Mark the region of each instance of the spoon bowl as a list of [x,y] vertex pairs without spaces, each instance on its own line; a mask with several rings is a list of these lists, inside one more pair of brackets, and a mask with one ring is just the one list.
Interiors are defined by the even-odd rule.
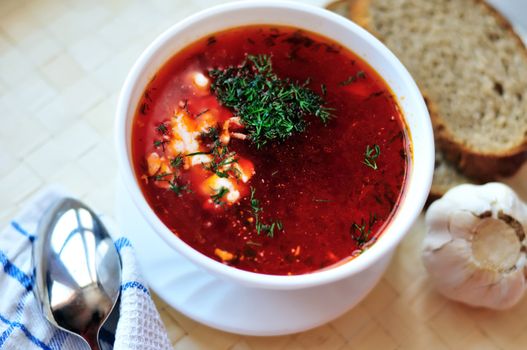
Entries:
[[93,349],[100,349],[98,338],[99,331],[113,309],[119,297],[121,281],[121,262],[113,241],[98,216],[84,204],[74,199],[65,198],[58,201],[46,211],[38,227],[38,237],[33,253],[35,268],[35,294],[44,315],[52,325],[81,338]]

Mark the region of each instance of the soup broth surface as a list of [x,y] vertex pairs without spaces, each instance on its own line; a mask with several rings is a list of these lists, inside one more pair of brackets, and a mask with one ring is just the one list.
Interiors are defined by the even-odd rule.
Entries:
[[[402,194],[411,158],[409,137],[397,103],[384,80],[365,62],[349,50],[326,38],[294,28],[279,26],[247,26],[223,31],[197,41],[175,55],[161,68],[148,85],[138,105],[132,132],[133,161],[137,180],[148,203],[170,230],[193,248],[211,258],[240,269],[259,273],[283,275],[308,273],[346,261],[360,254],[374,243],[389,222]],[[331,118],[326,124],[314,116],[308,117],[306,130],[281,141],[272,141],[258,148],[248,139],[242,139],[245,129],[230,120],[235,116],[232,110],[222,105],[210,89],[211,77],[208,70],[237,66],[246,60],[247,55],[269,55],[273,70],[280,78],[303,84],[323,98],[325,107],[330,108]],[[222,133],[228,120],[231,124],[228,152],[235,152],[238,176],[227,185],[218,187],[225,179],[214,175],[206,166],[211,154],[187,155],[179,147],[174,137],[189,143],[198,142],[199,151],[209,151],[205,144],[210,143],[204,131],[212,125]],[[185,120],[201,130],[200,136],[185,141],[185,135],[177,135]],[[166,165],[170,161],[177,165],[179,170],[175,171]]]

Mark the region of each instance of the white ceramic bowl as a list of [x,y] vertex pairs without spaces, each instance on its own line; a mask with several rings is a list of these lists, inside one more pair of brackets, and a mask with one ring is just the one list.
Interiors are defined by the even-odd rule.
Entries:
[[[369,269],[375,270],[374,265],[389,257],[422,210],[430,188],[434,164],[434,149],[432,129],[428,112],[418,88],[409,73],[394,55],[379,41],[363,29],[342,17],[317,7],[284,1],[252,1],[232,3],[212,8],[194,15],[171,27],[152,42],[139,58],[131,70],[122,89],[117,109],[116,128],[116,141],[120,171],[126,187],[138,208],[154,231],[162,237],[167,244],[202,268],[221,277],[252,287],[272,289],[297,289],[324,285],[356,275]],[[224,265],[198,252],[174,235],[155,214],[143,196],[133,170],[131,152],[131,127],[136,108],[148,82],[169,58],[188,45],[213,33],[230,28],[251,24],[265,24],[288,25],[318,33],[334,40],[356,53],[372,66],[386,81],[397,98],[411,135],[413,157],[403,197],[394,216],[377,242],[363,254],[352,260],[341,265],[308,274],[291,276],[280,276],[252,273]]]

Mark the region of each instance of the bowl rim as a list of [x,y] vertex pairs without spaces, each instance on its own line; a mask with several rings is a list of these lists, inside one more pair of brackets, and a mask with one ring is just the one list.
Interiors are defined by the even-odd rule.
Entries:
[[[194,14],[175,24],[158,36],[143,52],[130,70],[121,90],[118,101],[115,122],[115,143],[120,177],[138,209],[152,228],[167,244],[197,265],[212,273],[247,286],[269,289],[295,289],[311,287],[330,283],[356,274],[366,269],[386,255],[391,253],[406,234],[423,208],[431,186],[434,161],[434,148],[432,128],[428,111],[419,89],[407,70],[394,54],[377,39],[361,27],[341,16],[319,7],[296,2],[275,0],[260,0],[258,1],[238,1],[212,7]],[[412,91],[405,91],[405,96],[411,95],[416,102],[415,108],[427,119],[426,124],[420,132],[423,139],[430,141],[420,145],[428,155],[420,166],[418,188],[413,190],[413,209],[407,209],[409,215],[399,226],[397,231],[393,232],[388,229],[399,214],[415,178],[416,167],[412,161],[399,205],[381,236],[386,236],[389,230],[389,237],[378,241],[358,257],[332,267],[299,275],[273,275],[250,272],[223,264],[199,252],[172,233],[157,216],[146,200],[138,184],[131,158],[126,131],[135,114],[136,103],[130,113],[130,103],[134,87],[143,73],[145,67],[158,51],[180,32],[195,25],[208,18],[243,9],[255,9],[268,8],[308,13],[326,21],[332,21],[375,46],[377,54],[384,55]],[[410,127],[406,121],[407,129],[413,139]],[[412,140],[411,145],[413,150],[415,145]],[[234,26],[226,26],[222,29],[227,29]],[[350,46],[345,47],[354,52]],[[312,32],[317,33],[315,28]]]

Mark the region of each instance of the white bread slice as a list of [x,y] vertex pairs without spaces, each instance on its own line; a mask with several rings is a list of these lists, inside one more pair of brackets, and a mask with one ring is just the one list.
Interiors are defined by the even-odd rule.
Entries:
[[508,22],[497,11],[481,0],[355,0],[349,2],[349,16],[384,41],[408,68],[429,100],[433,102],[435,109],[430,111],[436,134],[437,146],[443,150],[446,157],[466,174],[477,179],[487,181],[500,176],[512,175],[527,158],[527,50]]

